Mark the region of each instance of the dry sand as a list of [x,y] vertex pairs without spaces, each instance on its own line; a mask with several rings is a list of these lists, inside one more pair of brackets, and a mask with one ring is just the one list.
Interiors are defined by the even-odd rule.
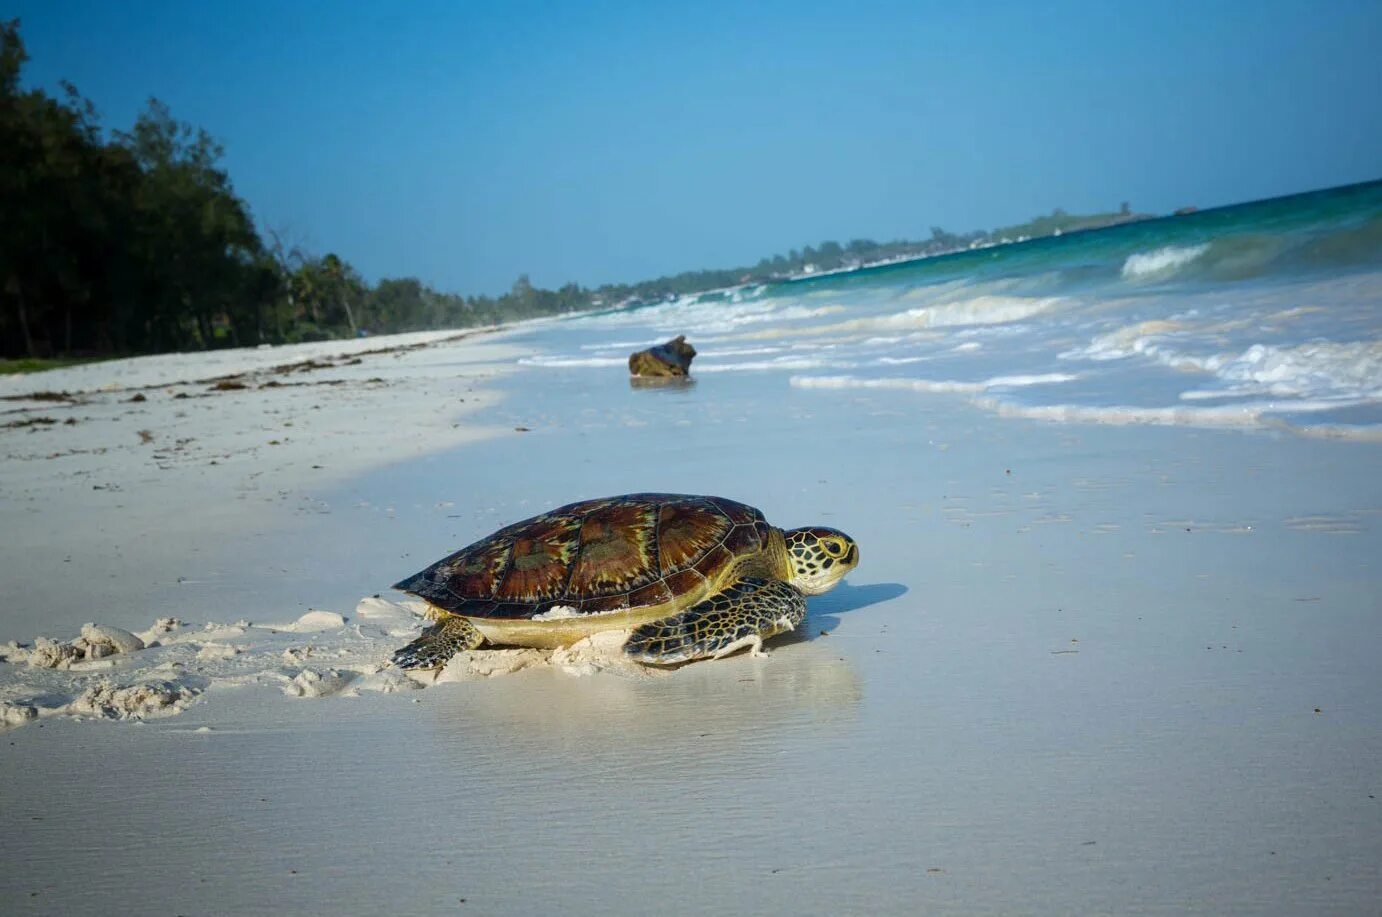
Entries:
[[0,511],[6,536],[6,588],[3,640],[75,635],[80,623],[98,621],[133,629],[147,626],[151,616],[182,615],[176,587],[219,576],[223,557],[240,543],[334,508],[318,496],[365,471],[502,432],[462,420],[496,401],[487,383],[508,370],[514,355],[498,334],[436,332],[282,347],[161,356],[92,364],[44,373],[0,377]]
[[[76,423],[0,429],[0,522],[7,533],[0,641],[49,637],[60,669],[29,665],[34,646],[7,650],[0,683],[17,726],[0,737],[0,894],[8,912],[201,913],[647,913],[1370,913],[1382,897],[1382,673],[1379,446],[1226,432],[1069,426],[995,417],[953,402],[888,391],[808,391],[723,373],[675,390],[632,390],[619,371],[512,369],[524,336],[513,331],[308,371],[353,381],[292,392],[258,387],[211,392],[186,380],[244,371],[233,363],[153,389],[105,394],[99,366],[40,382],[82,393],[79,403],[2,403]],[[770,642],[766,658],[734,657],[650,677],[612,665],[609,645],[558,656],[509,651],[464,658],[428,687],[381,666],[418,623],[388,584],[502,524],[567,500],[640,489],[719,493],[755,503],[778,525],[835,524],[860,540],[863,563],[841,588],[815,599],[797,636]]]

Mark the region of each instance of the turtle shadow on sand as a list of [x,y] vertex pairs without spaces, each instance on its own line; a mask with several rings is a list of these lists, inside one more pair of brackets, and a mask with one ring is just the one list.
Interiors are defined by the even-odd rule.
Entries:
[[854,585],[846,581],[838,584],[828,593],[812,597],[808,605],[807,617],[799,627],[789,635],[785,635],[774,641],[779,645],[812,641],[835,629],[840,623],[838,615],[851,612],[900,597],[909,591],[905,585],[898,583],[877,583],[862,585]]

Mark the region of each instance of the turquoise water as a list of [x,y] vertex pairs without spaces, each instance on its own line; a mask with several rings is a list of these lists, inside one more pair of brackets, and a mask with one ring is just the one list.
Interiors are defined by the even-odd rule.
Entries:
[[537,352],[526,364],[607,371],[624,363],[630,351],[682,333],[699,349],[692,373],[765,374],[771,383],[820,390],[888,388],[915,392],[917,397],[963,398],[999,415],[1069,423],[1170,424],[1267,429],[1369,439],[1382,437],[1382,181],[862,270],[704,294],[657,305],[572,318],[534,328],[524,336]]

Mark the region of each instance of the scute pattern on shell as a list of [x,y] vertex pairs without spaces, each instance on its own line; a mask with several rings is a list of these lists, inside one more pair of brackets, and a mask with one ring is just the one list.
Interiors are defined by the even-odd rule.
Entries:
[[666,603],[714,578],[737,558],[760,551],[768,542],[769,525],[755,508],[718,497],[645,493],[577,502],[506,527],[395,585],[448,611],[481,618],[530,618],[563,604],[584,613],[607,612]]

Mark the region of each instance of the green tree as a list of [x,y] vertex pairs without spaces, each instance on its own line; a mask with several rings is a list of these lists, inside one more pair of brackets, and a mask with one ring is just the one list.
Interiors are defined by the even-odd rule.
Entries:
[[339,314],[343,312],[352,337],[359,333],[351,306],[352,300],[356,298],[363,285],[356,272],[333,253],[329,253],[322,258],[321,269],[324,282],[323,294],[328,305],[328,320],[333,324],[339,324]]
[[[238,306],[236,298],[246,293],[256,262],[263,249],[246,205],[234,195],[227,173],[218,166],[223,150],[205,131],[174,119],[165,105],[153,98],[130,132],[116,134],[117,141],[128,147],[145,176],[137,198],[138,223],[136,256],[148,267],[158,265],[160,276],[151,286],[151,334],[159,349],[193,343],[207,348],[219,344],[218,326],[224,326],[227,311]],[[235,340],[233,332],[226,343],[252,343]]]
[[426,312],[427,303],[424,297],[424,286],[415,278],[382,279],[369,294],[369,310],[372,320],[381,331],[392,332],[428,327]]
[[67,105],[38,91],[20,91],[19,75],[28,57],[15,21],[0,23],[0,214],[0,298],[0,353],[21,351],[33,357],[70,345],[75,317],[94,300],[92,286],[83,273],[84,262],[102,247],[91,235],[99,230],[97,185],[90,179],[96,156],[98,130],[93,111],[64,83]]
[[836,241],[826,241],[821,243],[817,255],[822,268],[830,269],[840,266],[844,257],[843,249]]

